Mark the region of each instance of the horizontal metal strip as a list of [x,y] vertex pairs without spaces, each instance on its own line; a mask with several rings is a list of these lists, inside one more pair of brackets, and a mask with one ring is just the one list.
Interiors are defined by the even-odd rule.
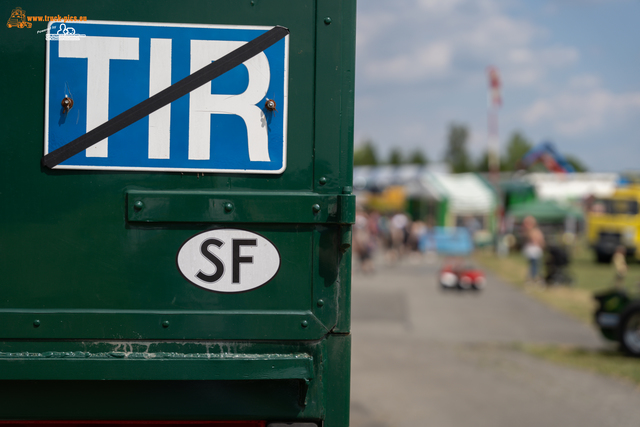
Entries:
[[311,312],[298,311],[294,312],[276,312],[269,314],[259,314],[240,311],[205,314],[145,313],[102,313],[75,311],[69,313],[61,312],[55,313],[29,311],[25,312],[0,312],[0,339],[88,339],[185,340],[309,340],[320,339],[329,331]]
[[188,222],[245,223],[317,223],[352,224],[355,219],[355,195],[322,195],[314,193],[244,192],[229,193],[225,192],[167,191],[136,191],[127,191],[127,219],[131,222]]
[[71,357],[66,353],[49,352],[41,355],[31,354],[22,357],[18,354],[0,353],[0,380],[20,380],[25,378],[43,380],[224,380],[270,380],[291,379],[310,380],[314,377],[312,356],[299,354],[283,355],[228,355],[224,356],[204,354],[190,355],[162,355],[138,353],[125,353],[93,356],[85,354]]

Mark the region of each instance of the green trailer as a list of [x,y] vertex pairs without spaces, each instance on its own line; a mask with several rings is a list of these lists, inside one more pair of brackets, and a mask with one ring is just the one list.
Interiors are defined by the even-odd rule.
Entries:
[[[0,43],[3,82],[0,201],[2,205],[0,243],[0,425],[54,422],[60,424],[272,426],[345,426],[349,425],[351,228],[356,213],[352,190],[355,35],[355,1],[299,0],[87,2],[72,0],[60,4],[35,0],[20,3],[32,28],[3,28]],[[47,20],[52,16],[70,18],[65,22]]]

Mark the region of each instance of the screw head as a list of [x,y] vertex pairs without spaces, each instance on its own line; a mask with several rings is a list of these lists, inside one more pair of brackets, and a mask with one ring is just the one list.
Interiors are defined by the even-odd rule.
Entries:
[[276,110],[276,103],[274,100],[268,99],[267,100],[265,103],[265,108],[270,111],[272,111]]
[[327,25],[331,24],[332,21],[330,17],[325,17],[324,19],[324,23]]
[[170,324],[171,323],[167,320],[166,320],[162,322],[162,327],[164,328],[168,328]]
[[33,321],[33,324],[34,328],[35,328],[39,327],[41,323],[40,320],[37,319]]
[[320,212],[321,208],[319,204],[314,204],[312,207],[313,212],[316,213]]
[[318,299],[317,304],[318,307],[322,307],[324,304],[324,300],[322,299]]
[[321,177],[319,180],[320,185],[325,185],[327,182],[327,178],[325,177]]
[[308,327],[308,322],[307,320],[303,320],[301,323],[301,326],[304,328]]
[[134,203],[134,208],[135,210],[139,210],[143,209],[144,205],[145,204],[141,201],[139,200]]
[[62,107],[65,114],[69,112],[69,111],[73,106],[73,100],[67,96],[65,94],[65,96],[61,102]]
[[227,212],[231,212],[233,209],[233,204],[229,202],[226,202],[224,205],[224,210]]

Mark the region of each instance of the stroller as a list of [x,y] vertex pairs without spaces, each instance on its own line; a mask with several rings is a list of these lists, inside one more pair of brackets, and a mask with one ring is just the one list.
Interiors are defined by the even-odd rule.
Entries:
[[558,284],[565,285],[572,285],[573,279],[568,270],[570,259],[567,249],[563,246],[559,245],[549,245],[545,255],[545,283],[548,285],[554,285]]

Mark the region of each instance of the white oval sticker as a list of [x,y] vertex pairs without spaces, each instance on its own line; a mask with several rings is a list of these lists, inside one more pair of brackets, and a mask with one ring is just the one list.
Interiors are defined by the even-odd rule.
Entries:
[[269,282],[276,274],[280,267],[280,256],[276,247],[264,237],[255,233],[244,230],[232,229],[217,229],[204,232],[194,236],[184,243],[177,254],[177,265],[182,275],[193,284],[211,291],[229,293],[243,292],[255,289]]

